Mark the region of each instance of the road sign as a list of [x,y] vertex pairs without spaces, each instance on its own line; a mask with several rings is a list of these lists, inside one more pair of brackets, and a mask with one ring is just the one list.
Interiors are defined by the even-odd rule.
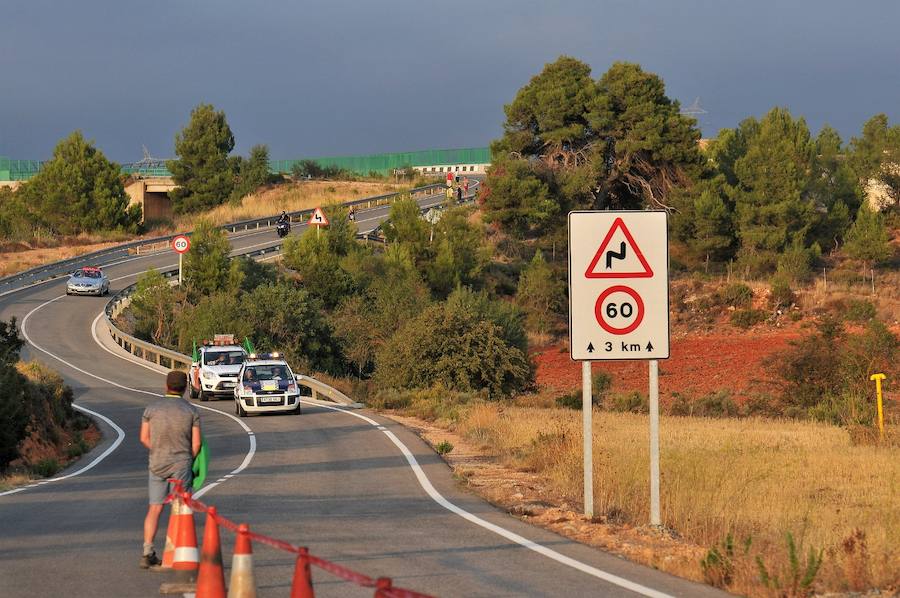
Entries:
[[669,357],[668,272],[667,215],[664,211],[634,211],[628,212],[588,211],[569,213],[570,352],[573,360],[664,359]]
[[320,207],[316,207],[308,222],[309,225],[314,226],[327,226],[329,223],[329,221]]
[[172,247],[177,253],[182,254],[186,253],[190,247],[190,241],[188,237],[184,235],[179,235],[174,237],[171,243]]

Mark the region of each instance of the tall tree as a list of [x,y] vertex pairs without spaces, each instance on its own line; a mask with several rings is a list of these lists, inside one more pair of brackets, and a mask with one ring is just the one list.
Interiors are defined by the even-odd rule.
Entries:
[[848,233],[845,247],[848,254],[852,257],[862,261],[867,269],[891,256],[892,250],[889,242],[890,238],[884,222],[884,217],[879,213],[872,210],[867,204],[863,203],[858,212],[854,223]]
[[18,191],[34,216],[57,234],[75,234],[89,231],[114,229],[135,230],[141,218],[140,206],[128,206],[129,201],[120,178],[120,166],[106,159],[101,151],[94,146],[93,142],[85,139],[79,130],[57,143],[51,160],[44,164],[40,171]]
[[239,158],[233,161],[232,169],[236,174],[235,186],[231,196],[232,201],[238,202],[245,196],[253,192],[260,187],[275,180],[273,176],[269,171],[269,153],[267,145],[256,145],[251,148],[249,156],[246,160]]
[[598,81],[592,80],[589,66],[571,57],[564,56],[547,66],[518,92],[513,102],[505,107],[504,135],[491,145],[495,167],[489,173],[486,183],[485,217],[518,234],[525,230],[547,224],[562,225],[562,219],[552,219],[574,207],[669,207],[668,196],[673,189],[689,184],[701,165],[697,144],[700,134],[695,121],[680,114],[678,103],[667,98],[662,80],[633,63],[615,63]]
[[167,166],[178,186],[170,195],[176,213],[187,213],[211,208],[224,202],[230,195],[234,187],[234,174],[228,156],[235,144],[234,137],[223,112],[217,111],[211,104],[200,104],[192,112],[189,124],[176,135],[175,148],[178,159],[167,162]]
[[205,295],[211,295],[219,291],[238,289],[242,281],[243,270],[238,260],[229,261],[228,257],[231,249],[230,243],[224,232],[207,220],[201,220],[196,226],[191,239],[191,247],[184,257],[184,279],[186,287],[192,298]]
[[747,265],[753,269],[769,269],[774,263],[774,256],[796,240],[806,246],[807,235],[816,219],[815,206],[809,196],[809,189],[815,148],[805,121],[801,118],[795,120],[786,109],[774,108],[760,122],[758,132],[747,141],[746,152],[735,161],[734,169],[738,184],[734,193],[737,215],[737,231],[741,241],[741,253]]

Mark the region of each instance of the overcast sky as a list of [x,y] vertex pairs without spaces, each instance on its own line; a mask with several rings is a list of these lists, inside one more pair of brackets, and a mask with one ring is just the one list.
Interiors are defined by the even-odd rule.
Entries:
[[779,104],[806,118],[815,132],[827,121],[848,140],[873,113],[886,112],[894,123],[900,120],[900,3],[896,0],[599,0],[540,2],[525,0],[406,0],[379,2],[336,0],[163,0],[135,2],[131,0],[29,0],[5,4],[0,21],[0,155],[26,159],[46,159],[58,139],[79,128],[112,158],[121,162],[140,159],[143,144],[157,157],[172,156],[174,136],[197,103],[208,102],[225,111],[241,153],[256,143],[268,143],[273,159],[485,145],[500,133],[504,106],[527,80],[560,54],[570,54],[590,64],[597,78],[616,60],[634,61],[664,78],[669,96],[689,105],[698,95],[709,113],[700,119],[705,137]]

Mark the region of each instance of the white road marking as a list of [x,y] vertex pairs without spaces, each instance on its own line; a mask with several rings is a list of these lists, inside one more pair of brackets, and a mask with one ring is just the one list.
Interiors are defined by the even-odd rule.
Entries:
[[655,598],[672,598],[670,595],[639,584],[574,559],[483,519],[451,503],[436,490],[410,450],[394,433],[386,429],[378,422],[364,415],[338,407],[334,407],[311,402],[306,400],[300,400],[304,403],[344,413],[361,419],[380,429],[403,454],[421,486],[431,499],[447,510],[479,526],[548,558],[602,580],[644,596]]

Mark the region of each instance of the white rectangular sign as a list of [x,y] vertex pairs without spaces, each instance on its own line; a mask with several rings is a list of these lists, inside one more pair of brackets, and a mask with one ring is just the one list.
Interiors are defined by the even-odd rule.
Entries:
[[569,213],[569,249],[570,351],[573,360],[665,359],[669,357],[668,267],[667,212],[663,211],[576,211]]

